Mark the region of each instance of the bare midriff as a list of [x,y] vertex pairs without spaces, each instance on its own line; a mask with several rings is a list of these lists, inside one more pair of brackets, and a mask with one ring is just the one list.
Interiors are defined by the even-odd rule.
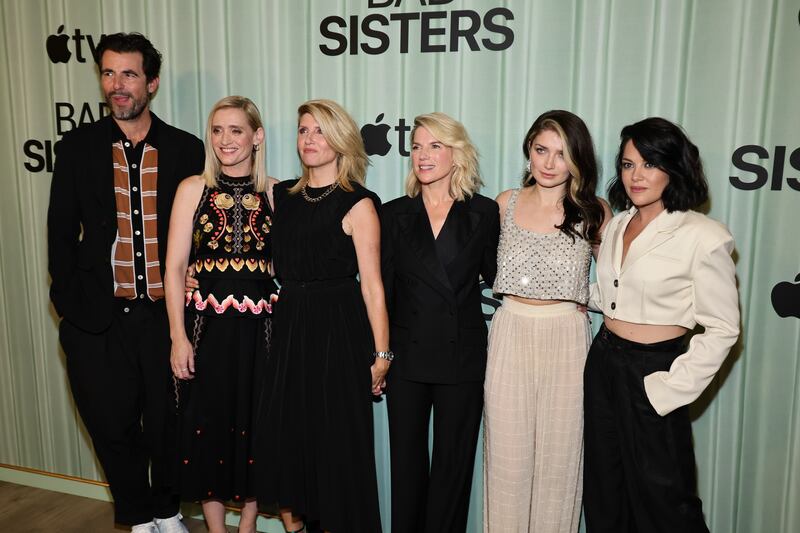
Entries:
[[607,329],[616,335],[624,339],[639,343],[648,344],[669,340],[685,335],[689,330],[684,327],[676,325],[662,325],[642,324],[629,322],[604,316],[604,323]]
[[544,300],[529,298],[508,294],[505,294],[503,298],[508,298],[520,303],[539,306],[550,305],[562,303],[566,300]]

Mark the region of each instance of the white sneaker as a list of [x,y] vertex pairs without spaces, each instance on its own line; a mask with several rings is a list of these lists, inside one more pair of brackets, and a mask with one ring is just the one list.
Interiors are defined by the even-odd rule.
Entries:
[[187,528],[182,522],[182,515],[179,513],[172,517],[164,519],[154,519],[154,522],[157,529],[155,531],[158,533],[189,533]]
[[139,524],[132,526],[131,533],[159,533],[159,529],[154,521],[149,521],[151,522]]

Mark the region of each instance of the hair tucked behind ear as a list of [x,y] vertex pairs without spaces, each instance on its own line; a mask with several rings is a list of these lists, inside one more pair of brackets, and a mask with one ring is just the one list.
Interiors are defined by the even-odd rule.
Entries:
[[621,141],[616,160],[616,176],[609,187],[609,201],[616,210],[629,209],[632,204],[625,190],[621,175],[623,153],[628,142],[632,143],[643,159],[668,174],[669,182],[662,194],[662,199],[665,209],[669,212],[696,209],[708,199],[708,188],[698,148],[689,139],[679,126],[665,119],[657,117],[650,117],[623,128],[620,135]]
[[[558,229],[573,238],[579,237],[593,244],[600,243],[600,230],[604,217],[604,209],[595,192],[598,179],[598,167],[591,136],[584,122],[571,112],[560,110],[553,110],[542,114],[536,119],[526,135],[522,147],[524,156],[529,160],[531,144],[538,134],[546,130],[552,131],[560,137],[563,147],[563,155],[570,175],[563,200],[564,220]],[[529,186],[535,183],[534,175],[528,169],[523,176],[522,186]]]

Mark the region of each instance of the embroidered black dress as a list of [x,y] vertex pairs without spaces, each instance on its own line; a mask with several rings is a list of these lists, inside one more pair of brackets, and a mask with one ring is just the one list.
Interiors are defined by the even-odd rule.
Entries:
[[[272,233],[274,265],[281,284],[280,302],[273,319],[274,338],[257,428],[257,498],[260,503],[277,502],[333,533],[377,533],[381,532],[373,439],[373,423],[370,367],[373,361],[374,342],[357,278],[358,266],[352,238],[343,232],[341,221],[351,207],[364,198],[371,198],[377,208],[380,201],[376,195],[356,184],[353,193],[337,188],[317,202],[310,202],[299,193],[291,195],[286,190],[297,182],[289,181],[274,186],[275,220]],[[306,188],[309,196],[320,197],[327,189]]]
[[271,218],[272,213],[265,194],[254,192],[250,179],[221,176],[215,189],[205,188],[195,215],[193,238],[193,258],[200,287],[187,297],[185,312],[187,333],[195,351],[195,375],[193,380],[176,381],[176,399],[179,417],[179,487],[181,498],[186,501],[212,499],[242,501],[254,495],[253,476],[252,423],[259,392],[253,384],[260,384],[270,346],[272,305],[277,298],[277,287],[269,275]]

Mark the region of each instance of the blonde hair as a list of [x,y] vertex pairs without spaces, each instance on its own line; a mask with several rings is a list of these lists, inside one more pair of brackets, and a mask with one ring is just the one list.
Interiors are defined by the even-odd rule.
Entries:
[[[411,140],[413,145],[414,135],[418,128],[423,127],[436,139],[452,149],[454,168],[450,183],[450,196],[454,199],[460,201],[477,193],[483,183],[481,179],[478,160],[478,151],[472,143],[466,130],[460,122],[441,112],[435,112],[414,117],[414,126],[411,132]],[[407,176],[405,190],[408,197],[414,197],[418,195],[421,187],[414,171],[412,162],[412,167]]]
[[[241,96],[228,96],[218,101],[213,107],[208,117],[205,135],[205,163],[202,177],[209,188],[217,188],[217,177],[221,172],[221,166],[218,158],[213,148],[212,139],[213,117],[217,111],[228,108],[239,109],[244,112],[249,126],[255,131],[264,126],[257,106],[248,98]],[[251,180],[256,191],[263,192],[267,191],[268,178],[266,167],[265,142],[258,149],[254,149],[251,155],[252,168],[251,173]]]
[[[337,170],[336,181],[343,190],[353,191],[352,182],[364,185],[369,161],[359,129],[355,122],[342,106],[331,100],[319,99],[306,101],[298,107],[298,121],[305,114],[311,115],[318,124],[326,142],[337,155]],[[309,168],[303,163],[301,158],[302,173],[297,184],[287,190],[292,194],[299,192],[308,183],[309,175]]]

